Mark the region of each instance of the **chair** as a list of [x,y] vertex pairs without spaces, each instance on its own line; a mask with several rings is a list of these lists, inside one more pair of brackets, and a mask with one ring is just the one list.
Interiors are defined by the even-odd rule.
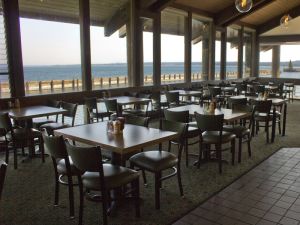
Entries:
[[181,101],[180,103],[180,99],[179,96],[180,98],[179,92],[167,92],[165,93],[166,97],[168,106],[168,108],[175,107],[182,105]]
[[[148,111],[150,102],[141,102],[143,103],[135,104],[133,109],[124,109],[124,113],[125,111],[128,115],[133,114],[131,115],[142,116],[147,117],[148,115]],[[140,98],[144,98],[149,99],[151,98],[151,94],[146,94],[142,93],[137,96]]]
[[[72,126],[73,128],[75,121],[75,117],[77,109],[78,104],[69,103],[65,102],[62,102],[62,108],[66,110],[67,112],[62,115],[62,122],[56,122],[44,124],[41,126],[40,127],[41,130],[46,129],[46,130],[49,135],[53,135],[54,130],[70,127]],[[67,117],[71,119],[71,124],[65,123],[65,118]]]
[[[74,184],[73,183],[72,176],[80,176],[81,174],[79,170],[74,166],[72,161],[68,155],[66,147],[65,141],[62,136],[49,136],[44,134],[43,137],[46,149],[47,149],[51,157],[53,163],[55,178],[55,195],[54,206],[58,206],[59,198],[59,184],[66,185],[68,186],[69,194],[70,216],[70,218],[74,218],[74,199],[73,188]],[[63,176],[67,176],[67,182],[63,181]]]
[[148,127],[149,122],[150,118],[148,117],[144,117],[132,115],[128,115],[127,117],[126,115],[125,122],[126,124],[130,124],[140,126]]
[[224,125],[223,127],[223,131],[229,132],[235,134],[237,139],[238,139],[238,147],[239,145],[238,152],[238,160],[239,164],[241,162],[242,148],[242,144],[243,142],[247,142],[248,148],[248,154],[250,158],[251,156],[251,143],[252,135],[251,133],[254,120],[255,107],[243,104],[234,104],[232,108],[233,111],[237,111],[248,112],[249,116],[243,119],[242,120],[240,125],[234,125],[236,124],[230,125]]
[[294,97],[295,88],[294,83],[286,83],[284,84],[285,88],[284,91],[288,97],[288,98],[289,103],[291,99],[293,103]]
[[228,98],[227,104],[227,108],[228,108],[232,109],[234,105],[247,105],[248,102],[246,97],[244,98]]
[[[55,120],[50,119],[48,115],[46,118],[33,118],[33,126],[34,128],[39,129],[41,125],[48,123],[57,122],[58,120],[58,115],[56,115]],[[46,106],[58,108],[60,108],[61,105],[61,101],[59,101],[48,99],[50,100],[47,100]]]
[[123,116],[128,114],[129,113],[122,112],[122,108],[118,106],[117,99],[104,99],[104,102],[108,113],[110,113],[109,119],[111,119],[111,117],[118,117]]
[[[155,208],[160,210],[160,190],[162,181],[177,175],[179,188],[181,197],[183,195],[183,190],[181,180],[181,171],[180,167],[182,150],[184,145],[184,138],[186,134],[187,125],[183,123],[173,122],[174,121],[161,120],[161,126],[162,130],[176,132],[178,133],[178,137],[179,147],[177,157],[175,154],[165,151],[160,150],[162,149],[143,152],[134,155],[129,159],[131,168],[137,167],[140,169],[148,171],[154,173],[155,177]],[[162,172],[168,169],[173,169],[173,173],[162,177]]]
[[[199,133],[199,130],[197,126],[196,122],[190,122],[189,119],[189,111],[181,111],[175,112],[177,111],[171,111],[166,109],[164,112],[165,119],[169,121],[173,121],[187,124],[187,132],[186,134],[184,147],[186,155],[186,165],[188,168],[188,157],[189,155],[188,150],[188,146],[191,145],[197,144],[199,141],[193,142],[189,144],[188,141],[188,139],[198,137]],[[177,145],[179,144],[178,141],[169,141],[168,150],[170,152],[171,144],[175,144]]]
[[237,95],[244,94],[247,92],[247,84],[243,83],[237,83],[236,86],[236,93]]
[[217,102],[219,102],[223,103],[225,101],[225,97],[222,94],[222,92],[221,87],[209,86],[208,88],[210,95],[211,98],[214,99],[212,98],[216,99]]
[[[97,191],[101,192],[101,197],[103,209],[103,224],[107,225],[107,212],[109,205],[113,197],[109,195],[111,190],[120,188],[126,185],[131,183],[132,187],[131,191],[128,193],[132,194],[135,201],[136,216],[139,217],[140,216],[139,199],[139,172],[123,167],[110,164],[103,164],[102,161],[101,147],[80,147],[72,145],[67,141],[66,144],[67,150],[74,164],[82,174],[81,176],[78,176],[78,180],[80,196],[79,217],[79,225],[82,225],[83,221],[83,213],[84,195],[87,190],[88,191]],[[84,189],[85,187],[86,191]]]
[[[199,169],[202,158],[204,144],[207,148],[207,152],[206,156],[210,158],[210,151],[216,151],[216,158],[218,162],[219,166],[219,173],[222,173],[222,152],[228,149],[222,149],[222,144],[231,143],[232,165],[234,165],[235,153],[235,141],[236,135],[232,133],[223,130],[224,114],[216,115],[206,115],[195,112],[195,117],[197,125],[200,130],[200,140],[199,153],[198,167]],[[215,150],[212,150],[210,148],[211,145],[215,145]]]
[[[265,128],[266,136],[267,143],[269,143],[269,133],[270,121],[272,121],[272,117],[270,113],[272,105],[272,100],[265,100],[267,101],[261,100],[256,100],[252,101],[252,106],[253,104],[256,108],[254,118],[256,130],[256,135],[260,127],[264,127]],[[260,123],[264,123],[264,125],[260,125]]]
[[17,169],[17,149],[21,147],[23,151],[27,146],[31,152],[31,154],[34,154],[35,149],[35,145],[39,145],[39,150],[40,148],[42,158],[42,162],[45,162],[43,140],[41,132],[35,129],[31,128],[27,128],[13,127],[11,120],[7,112],[3,114],[0,114],[0,129],[3,133],[2,134],[4,138],[2,141],[2,144],[5,145],[6,151],[6,163],[8,163],[9,159],[9,148],[12,148],[14,152],[14,168]]
[[97,102],[97,98],[95,97],[91,98],[85,98],[84,103],[85,106],[87,111],[88,119],[89,122],[92,123],[96,121],[98,123],[100,118],[102,122],[105,117],[110,117],[111,113],[106,111],[99,111],[98,109]]
[[4,185],[5,177],[6,173],[7,165],[6,163],[0,160],[0,201],[1,199],[2,193]]

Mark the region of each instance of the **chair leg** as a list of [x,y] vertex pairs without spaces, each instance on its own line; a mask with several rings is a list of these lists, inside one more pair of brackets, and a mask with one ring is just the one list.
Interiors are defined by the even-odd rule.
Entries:
[[133,188],[134,190],[133,195],[135,196],[133,196],[135,200],[135,207],[136,213],[136,217],[140,217],[140,200],[139,198],[140,194],[139,179],[135,179],[137,180],[133,181]]
[[239,145],[238,154],[238,163],[242,162],[241,161],[242,147],[242,137],[240,137],[239,140],[238,147]]
[[39,141],[40,145],[39,146],[41,153],[42,162],[45,163],[45,156],[44,145],[43,140],[41,137]]
[[269,122],[267,121],[265,125],[266,127],[266,135],[267,143],[269,143]]
[[145,186],[147,186],[147,181],[145,171],[146,170],[142,169],[142,174],[144,185]]
[[159,172],[157,173],[155,173],[155,207],[156,209],[160,209],[160,188],[161,184],[160,186],[161,181],[160,179],[161,177],[161,173]]
[[79,220],[78,224],[81,225],[82,225],[83,219],[83,209],[84,199],[83,186],[82,181],[80,176],[78,176],[78,182],[80,197],[79,213]]
[[171,150],[171,142],[169,140],[168,145],[168,152],[172,151]]
[[5,159],[5,161],[8,165],[9,161],[9,150],[8,146],[5,145],[5,155],[6,153]]
[[[235,140],[234,138],[231,142],[231,146],[232,160],[232,165],[234,165],[235,161]],[[220,145],[220,153],[221,151],[220,155],[222,158],[222,154],[221,147]]]
[[202,159],[203,149],[203,145],[200,141],[199,144],[199,152],[198,161],[197,168],[199,169],[200,168],[200,164]]
[[58,206],[59,202],[59,178],[58,173],[56,168],[56,164],[54,164],[55,174],[55,192],[54,205],[55,207]]
[[69,197],[69,201],[70,213],[70,218],[73,219],[74,219],[74,200],[73,185],[72,177],[69,173],[67,176],[68,180]]
[[188,161],[188,138],[186,138],[185,143],[185,147],[186,161],[186,166],[187,168],[189,164]]
[[181,197],[182,196],[184,196],[183,191],[182,183],[181,176],[181,168],[179,164],[178,163],[177,170],[177,174],[179,189]]
[[251,141],[250,137],[250,133],[248,136],[247,146],[248,144],[248,154],[250,158],[251,156],[251,146],[250,139]]
[[216,150],[216,154],[218,159],[219,171],[220,175],[222,172],[222,155],[221,148],[218,144],[218,146]]
[[281,118],[279,116],[278,121],[278,125],[279,133],[281,136]]

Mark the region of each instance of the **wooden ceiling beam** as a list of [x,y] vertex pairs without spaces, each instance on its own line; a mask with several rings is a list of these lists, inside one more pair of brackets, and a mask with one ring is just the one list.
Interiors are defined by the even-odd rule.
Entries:
[[152,4],[148,7],[149,9],[150,10],[154,12],[159,12],[163,10],[169,6],[176,1],[174,0],[158,0]]
[[185,11],[194,13],[205,17],[214,18],[214,14],[210,12],[206,11],[193,7],[192,7],[178,3],[172,3],[170,6],[174,8],[180,9]]
[[217,26],[227,26],[249,15],[271,3],[276,0],[254,0],[253,3],[252,9],[249,12],[245,13],[241,13],[236,9],[235,4],[232,5],[228,7],[222,11],[216,14],[215,18],[215,22]]
[[300,42],[300,35],[280,35],[276,36],[261,36],[259,37],[260,43],[281,43],[296,42]]
[[[266,22],[260,25],[257,30],[259,35],[273,29],[279,26],[280,26],[280,20],[283,15],[282,13],[281,15],[272,18]],[[292,18],[296,18],[296,17],[300,16],[300,5],[297,6],[287,12]]]
[[121,8],[117,11],[115,13],[106,23],[104,27],[104,35],[106,36],[110,36],[115,32],[118,30],[125,24],[129,21],[129,3],[127,3]]

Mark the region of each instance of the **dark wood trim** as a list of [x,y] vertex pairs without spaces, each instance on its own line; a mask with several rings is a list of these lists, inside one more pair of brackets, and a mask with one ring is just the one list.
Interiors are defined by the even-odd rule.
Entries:
[[[262,24],[258,27],[258,33],[261,34],[266,32],[276,27],[280,26],[280,24],[279,22],[283,14],[280,15],[272,18],[266,22]],[[285,14],[288,13],[292,18],[296,18],[296,17],[300,16],[300,5],[297,6],[285,13]]]
[[209,38],[209,51],[208,56],[209,54],[209,80],[215,80],[215,50],[216,32],[216,27],[214,23],[211,23]]
[[189,16],[185,17],[185,33],[184,37],[185,45],[185,52],[184,71],[184,79],[186,83],[190,83],[191,81],[191,68],[192,52],[192,48],[191,44],[192,38],[192,13],[188,11],[188,15]]
[[88,91],[92,90],[92,85],[91,64],[91,57],[90,36],[90,1],[88,0],[79,0],[79,10],[80,32],[81,54],[82,81],[82,89],[86,91]]
[[242,28],[238,30],[238,72],[237,77],[238,79],[243,77],[243,52],[244,48],[243,50],[244,40],[244,27],[240,27]]
[[202,10],[192,7],[188,6],[178,3],[174,2],[176,3],[172,3],[170,6],[174,8],[180,9],[184,11],[191,12],[205,17],[214,18],[215,15],[213,13],[206,11]]
[[272,52],[272,78],[279,78],[280,74],[280,45],[275,45],[274,47],[273,45]]
[[20,28],[19,15],[19,7],[18,0],[2,0],[2,4],[4,13],[6,33],[7,49],[9,71],[10,77],[9,75],[11,94],[12,97],[20,97],[25,96],[24,78],[23,63],[22,55],[21,38]]
[[300,35],[279,35],[277,36],[260,36],[259,39],[260,43],[281,43],[283,44],[289,42],[300,42]]
[[105,24],[104,29],[104,35],[106,36],[110,36],[118,30],[129,21],[129,10],[130,4],[128,3],[121,8],[117,11],[115,13]]
[[163,10],[169,6],[174,2],[176,1],[174,0],[158,0],[155,2],[150,6],[149,7],[150,10],[155,12],[159,12]]
[[220,68],[220,80],[226,80],[226,64],[227,48],[227,29],[225,29],[225,30],[221,32],[221,51]]
[[217,26],[227,26],[243,18],[244,17],[248,16],[258,10],[266,6],[276,0],[253,0],[253,4],[252,8],[249,12],[245,13],[241,13],[237,10],[233,0],[233,4],[222,11],[216,14],[215,18],[215,22]]
[[156,17],[154,18],[153,23],[153,85],[156,86],[160,86],[161,84],[161,13],[158,13]]

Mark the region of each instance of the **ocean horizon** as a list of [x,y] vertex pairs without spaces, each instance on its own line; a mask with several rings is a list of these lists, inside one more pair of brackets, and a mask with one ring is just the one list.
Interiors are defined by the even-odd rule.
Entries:
[[[80,79],[81,77],[81,64],[74,64],[70,65],[24,65],[24,73],[25,81],[57,80]],[[108,77],[123,76],[127,76],[127,63],[108,63],[104,64],[92,64],[92,73],[93,77]],[[184,62],[163,62],[161,69],[163,74],[184,74]],[[300,78],[300,73],[289,73],[283,72],[283,68],[288,67],[288,62],[281,62],[280,67],[281,73],[281,77]],[[148,62],[144,64],[144,74],[152,76],[153,72],[153,62]],[[202,69],[202,62],[192,62],[192,73],[201,73]],[[226,68],[227,72],[237,72],[237,62],[227,62]],[[260,70],[271,70],[271,62],[260,62]],[[216,62],[215,70],[218,74],[220,70],[220,63]],[[294,67],[300,67],[300,61],[294,61],[293,63]]]

